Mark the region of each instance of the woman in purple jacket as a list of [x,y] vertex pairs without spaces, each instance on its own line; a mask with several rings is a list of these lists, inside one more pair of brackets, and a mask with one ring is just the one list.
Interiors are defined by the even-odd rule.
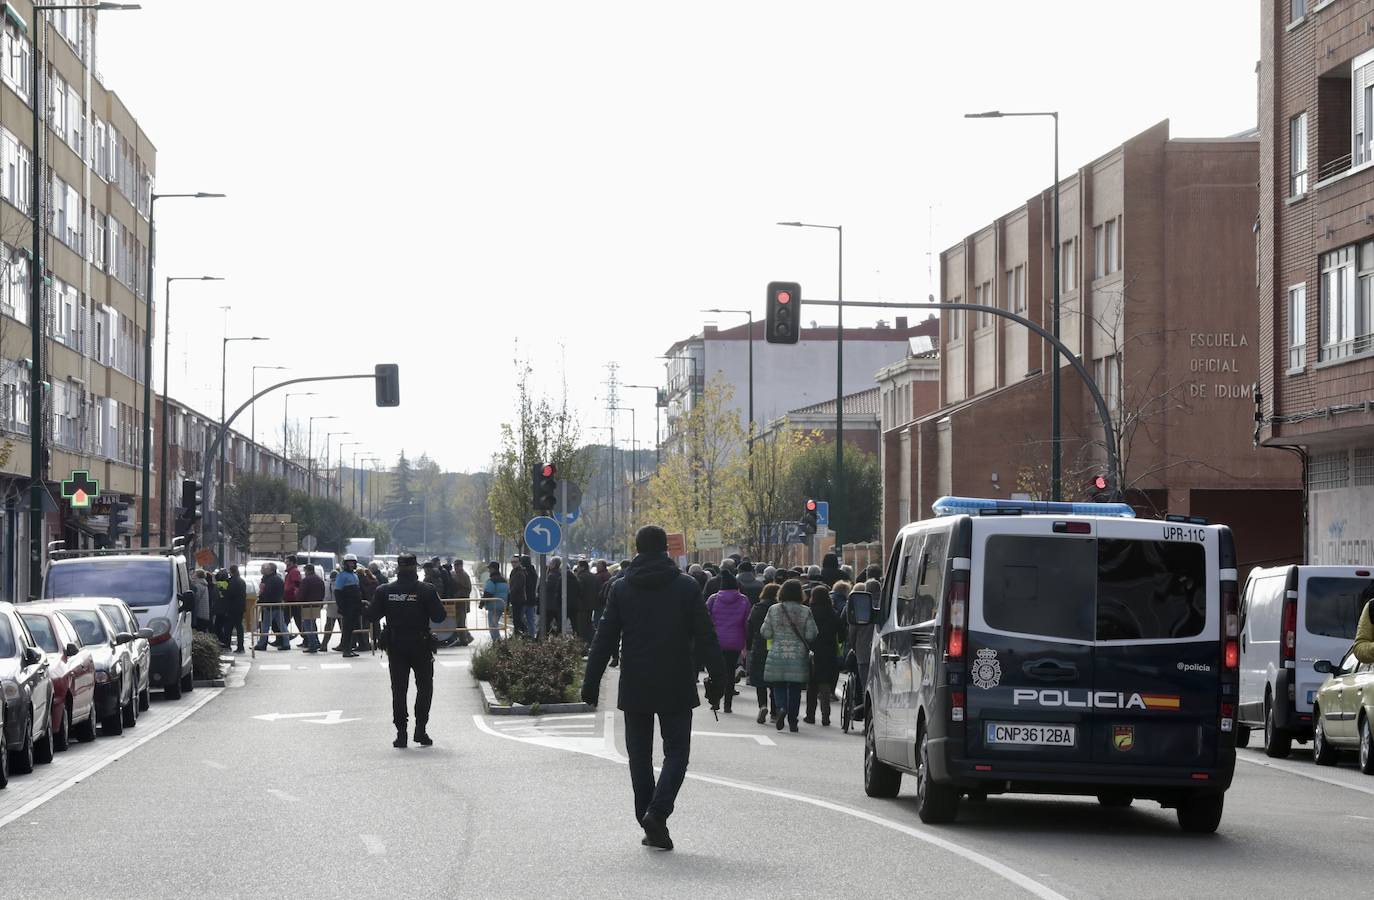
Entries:
[[735,574],[728,569],[722,569],[720,576],[720,590],[709,598],[707,605],[723,654],[725,663],[732,680],[724,696],[724,712],[732,713],[732,699],[735,694],[734,679],[741,653],[746,647],[746,625],[751,605],[749,598],[738,590],[738,584]]

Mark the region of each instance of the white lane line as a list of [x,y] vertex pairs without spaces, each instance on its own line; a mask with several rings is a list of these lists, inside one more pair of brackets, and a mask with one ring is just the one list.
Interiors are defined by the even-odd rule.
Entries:
[[50,789],[13,812],[0,819],[0,829],[9,824],[81,781],[91,776],[135,749],[141,746],[182,721],[219,694],[224,688],[214,688],[203,693],[196,691],[199,695],[193,703],[166,722],[151,731],[142,733],[132,743],[106,758],[93,764]]
[[298,802],[299,798],[278,789],[267,789],[267,793],[271,794],[281,800],[291,802]]
[[351,663],[322,663],[319,668],[326,670],[351,669],[352,665]]
[[1248,763],[1324,783],[1334,786],[1374,796],[1374,788],[1366,787],[1350,784],[1340,780],[1324,776],[1299,768],[1271,761],[1264,761],[1237,754],[1237,759]]
[[[1033,878],[983,854],[908,825],[861,810],[818,798],[734,780],[688,772],[687,778],[729,788],[763,794],[794,801],[841,814],[892,830],[951,853],[981,867],[1044,900],[1069,900],[1065,896]],[[584,749],[568,746],[555,747],[624,763],[626,759],[619,754],[614,741],[614,713],[605,712],[605,741],[599,749]],[[494,730],[484,720],[484,715],[474,714],[473,719],[479,730],[496,737],[523,742],[519,737]]]
[[749,739],[754,741],[758,744],[764,746],[776,746],[775,742],[767,736],[743,733],[727,733],[711,731],[699,731],[693,730],[690,735],[696,736]]
[[227,770],[227,766],[216,761],[205,759],[207,760],[202,760],[203,764],[211,768],[222,771]]
[[360,837],[369,855],[385,855],[385,847],[382,841],[377,835],[371,834],[361,834]]
[[261,671],[284,671],[292,669],[290,664],[259,664],[255,667]]

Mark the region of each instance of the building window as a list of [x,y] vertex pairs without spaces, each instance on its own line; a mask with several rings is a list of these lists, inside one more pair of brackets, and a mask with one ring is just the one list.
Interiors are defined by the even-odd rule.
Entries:
[[[964,311],[960,310],[954,310],[949,313],[950,332],[949,341],[957,341],[963,338],[963,319]],[[951,303],[962,303],[962,297],[955,297],[950,300]]]
[[1011,303],[1013,312],[1022,313],[1026,312],[1026,279],[1025,264],[1015,266],[1013,271],[1014,277]]
[[1094,278],[1101,278],[1107,274],[1106,259],[1105,227],[1097,224],[1094,228]]
[[1364,53],[1352,62],[1351,93],[1353,132],[1352,153],[1353,165],[1360,165],[1371,160],[1371,142],[1374,138],[1374,53]]
[[1108,274],[1119,271],[1121,267],[1120,236],[1120,217],[1108,220],[1105,224],[1107,261],[1106,270]]
[[1305,365],[1306,325],[1306,310],[1305,283],[1290,288],[1288,292],[1288,367],[1290,372],[1302,371]]
[[[975,286],[975,305],[995,306],[995,299],[992,288],[992,283],[988,281]],[[976,317],[977,328],[981,329],[991,326],[994,316],[990,311],[978,310]]]
[[[1357,247],[1352,245],[1322,255],[1320,308],[1322,344],[1321,360],[1335,360],[1374,349],[1371,330],[1371,306],[1374,302],[1374,240]],[[1359,257],[1358,287],[1356,282],[1357,249]]]
[[1363,448],[1353,450],[1353,465],[1352,480],[1354,486],[1367,486],[1374,485],[1374,448]]
[[1307,192],[1307,170],[1308,164],[1307,141],[1307,117],[1305,112],[1290,119],[1289,137],[1290,149],[1290,197],[1297,197]]
[[1305,17],[1307,9],[1307,0],[1290,0],[1290,23],[1299,21]]
[[1119,421],[1121,417],[1121,409],[1120,377],[1121,359],[1120,354],[1101,358],[1094,361],[1094,379],[1113,419]]
[[3,80],[27,103],[29,102],[31,77],[30,43],[19,30],[17,25],[7,19],[4,26],[3,43]]
[[1076,289],[1076,253],[1075,242],[1072,238],[1063,242],[1060,249],[1060,278],[1061,292],[1069,292]]
[[1309,460],[1308,471],[1308,490],[1343,488],[1347,486],[1349,479],[1349,460],[1347,452],[1343,450],[1332,453],[1312,455]]

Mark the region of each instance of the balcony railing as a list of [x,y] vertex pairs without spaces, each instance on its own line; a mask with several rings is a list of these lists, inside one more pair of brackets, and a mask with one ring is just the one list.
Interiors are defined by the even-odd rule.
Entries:
[[1319,167],[1317,175],[1317,181],[1322,182],[1348,171],[1352,166],[1352,154],[1348,153],[1340,157],[1331,160]]

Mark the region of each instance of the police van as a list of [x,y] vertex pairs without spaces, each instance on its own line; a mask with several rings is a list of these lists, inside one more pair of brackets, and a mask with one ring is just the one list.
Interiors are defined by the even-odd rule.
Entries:
[[1374,571],[1368,567],[1289,565],[1251,570],[1243,592],[1241,610],[1241,654],[1238,720],[1238,746],[1247,746],[1252,728],[1263,731],[1263,748],[1270,758],[1288,757],[1294,739],[1305,742],[1312,738],[1315,695],[1327,676],[1315,670],[1317,660],[1339,660],[1351,646],[1363,608],[1374,595]]
[[869,797],[896,797],[903,773],[914,776],[918,815],[928,824],[953,821],[961,799],[1011,792],[1095,795],[1104,806],[1123,807],[1140,797],[1177,810],[1179,825],[1188,832],[1212,832],[1218,827],[1234,768],[1239,649],[1236,558],[1230,529],[1196,519],[1142,520],[1126,504],[1054,503],[945,497],[934,503],[935,517],[903,527],[891,553],[880,596],[850,603],[850,624],[875,626],[866,694],[864,785]]

